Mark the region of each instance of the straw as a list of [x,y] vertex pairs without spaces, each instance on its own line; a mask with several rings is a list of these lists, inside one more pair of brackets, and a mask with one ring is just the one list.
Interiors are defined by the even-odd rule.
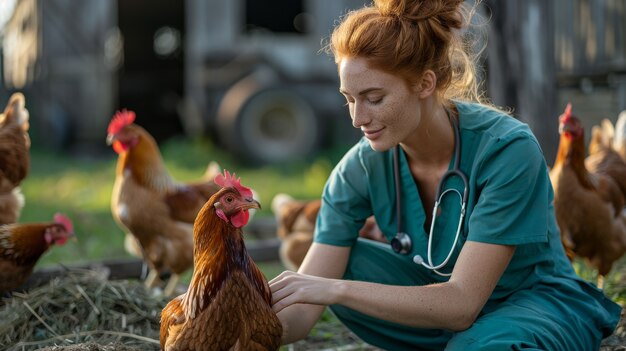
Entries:
[[3,299],[0,305],[0,350],[37,350],[48,346],[50,350],[64,350],[63,346],[87,343],[102,345],[123,345],[129,349],[146,350],[159,350],[159,325],[160,313],[170,299],[160,296],[152,296],[140,281],[109,281],[107,272],[75,269],[69,271],[67,275],[53,279],[47,284],[24,293],[14,293],[12,297]]

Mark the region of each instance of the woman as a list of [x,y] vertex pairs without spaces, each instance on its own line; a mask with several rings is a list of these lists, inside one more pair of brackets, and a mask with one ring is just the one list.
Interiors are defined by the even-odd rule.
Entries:
[[[298,273],[284,272],[270,282],[274,308],[284,326],[284,344],[306,337],[327,305],[345,325],[368,343],[390,350],[508,350],[531,349],[556,350],[598,350],[601,339],[611,333],[619,320],[620,308],[597,289],[576,276],[562,249],[552,206],[553,194],[541,148],[529,128],[511,117],[479,102],[472,61],[465,53],[460,35],[468,19],[462,0],[375,0],[373,6],[349,13],[332,34],[329,46],[338,66],[341,93],[346,97],[353,125],[363,131],[365,137],[348,152],[333,171],[325,187],[313,243]],[[358,238],[359,229],[371,214],[385,235],[401,253],[395,252],[390,245]],[[445,194],[434,214],[438,185],[442,180]],[[394,149],[398,153],[398,196],[394,179]],[[458,173],[443,180],[445,172],[458,169],[467,179],[467,188]],[[460,203],[465,188],[468,192],[463,218]],[[409,241],[395,235],[406,231]]]

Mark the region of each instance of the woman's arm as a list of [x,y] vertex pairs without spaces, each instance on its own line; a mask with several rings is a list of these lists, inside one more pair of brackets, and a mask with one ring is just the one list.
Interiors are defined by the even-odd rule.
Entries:
[[[340,304],[371,316],[393,322],[421,328],[440,328],[452,330],[465,330],[472,324],[488,299],[513,255],[515,247],[467,241],[464,245],[448,282],[423,286],[392,286],[366,282],[340,280],[347,261],[343,261],[340,272],[336,267],[328,267],[332,264],[332,257],[319,255],[307,256],[308,262],[325,267],[326,273],[332,270],[332,278],[329,274],[322,278],[314,274],[313,264],[307,265],[309,272],[303,270],[299,273],[285,272],[270,282],[274,301],[273,309],[281,314],[289,309],[294,321],[303,319],[301,315],[296,315],[291,306],[308,306],[301,303],[317,305],[315,320],[306,331],[307,334],[327,304]],[[314,312],[307,312],[307,323],[312,322],[308,317]],[[414,269],[425,269],[416,265]]]
[[[350,247],[342,247],[323,244],[313,243],[308,252],[298,272],[303,275],[338,279],[343,276],[346,268],[350,252]],[[323,304],[308,304],[305,300],[298,303],[293,303],[288,306],[282,306],[279,311],[275,309],[280,320],[283,326],[283,344],[288,344],[296,341],[305,338],[321,316],[326,306]],[[286,271],[269,282],[273,295],[277,288],[276,282],[284,282],[283,278],[291,274],[297,275],[297,273]]]

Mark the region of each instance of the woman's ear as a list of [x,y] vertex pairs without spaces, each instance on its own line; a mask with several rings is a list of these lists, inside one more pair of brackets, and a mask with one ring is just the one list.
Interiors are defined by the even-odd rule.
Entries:
[[416,87],[416,91],[420,98],[425,98],[431,96],[435,92],[437,84],[437,78],[435,74],[432,70],[428,69],[423,73],[421,78]]

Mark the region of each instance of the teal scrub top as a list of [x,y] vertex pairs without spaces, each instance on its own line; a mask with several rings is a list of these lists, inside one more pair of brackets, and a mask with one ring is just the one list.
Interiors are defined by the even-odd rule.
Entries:
[[[441,272],[450,273],[460,251],[467,240],[494,244],[513,245],[517,247],[512,260],[499,281],[486,307],[490,309],[490,304],[519,290],[529,288],[538,283],[564,279],[586,284],[577,277],[563,250],[553,208],[553,192],[546,163],[538,142],[527,125],[499,111],[475,103],[455,102],[458,111],[461,143],[460,168],[469,179],[469,195],[466,215],[459,240],[456,245],[451,259]],[[346,154],[333,171],[324,189],[314,238],[314,242],[346,247],[354,245],[358,237],[358,231],[370,215],[374,215],[379,226],[389,242],[396,234],[397,230],[392,150],[377,153],[364,137]],[[427,258],[428,235],[424,229],[425,213],[416,184],[410,172],[405,155],[401,151],[400,166],[403,231],[410,235],[413,245],[409,255],[399,255],[406,263],[405,270],[424,270],[427,277],[425,284],[447,281],[449,277],[443,277],[412,261],[415,254]],[[433,230],[432,256],[434,265],[440,264],[448,254],[454,239],[460,214],[460,197],[449,191],[442,201]],[[462,192],[462,183],[457,176],[446,181],[444,189],[455,188]],[[450,163],[451,170],[454,158]]]

